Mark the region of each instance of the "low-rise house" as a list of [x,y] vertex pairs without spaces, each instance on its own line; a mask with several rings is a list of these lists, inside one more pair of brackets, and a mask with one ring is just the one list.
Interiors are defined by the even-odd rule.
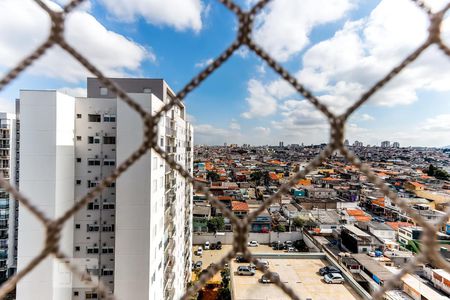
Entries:
[[248,216],[249,208],[249,207],[247,203],[246,202],[238,201],[232,201],[232,211],[235,216],[240,218],[244,218],[247,214]]
[[365,232],[353,225],[343,225],[341,232],[341,243],[342,247],[350,252],[355,253],[366,253],[374,251],[382,247],[382,243],[377,239],[373,236]]

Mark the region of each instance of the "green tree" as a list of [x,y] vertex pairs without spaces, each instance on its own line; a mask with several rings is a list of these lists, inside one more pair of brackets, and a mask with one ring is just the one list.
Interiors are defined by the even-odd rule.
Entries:
[[286,228],[285,225],[281,224],[278,224],[276,228],[276,231],[281,232],[286,232]]
[[262,177],[263,177],[263,175],[261,171],[258,171],[251,173],[250,177],[251,181],[253,181],[257,184],[255,185],[260,185]]
[[299,217],[295,217],[293,220],[292,224],[293,226],[302,228],[305,224],[305,220],[303,220],[303,219]]
[[222,217],[212,217],[212,218],[208,220],[207,225],[209,231],[212,232],[222,231],[224,228],[224,218]]
[[213,171],[208,171],[207,176],[206,176],[209,181],[214,182],[219,180],[220,179],[220,175],[217,173]]
[[438,179],[443,180],[448,180],[450,179],[450,175],[444,170],[440,169],[436,167],[432,164],[430,164],[428,169],[427,171],[427,175],[432,176],[433,176]]
[[231,300],[231,293],[229,288],[230,278],[230,274],[229,269],[225,269],[220,272],[222,279],[222,286],[219,290],[217,299],[222,300]]
[[270,176],[268,171],[264,171],[262,176],[263,178],[264,185],[268,186],[270,182],[271,181]]

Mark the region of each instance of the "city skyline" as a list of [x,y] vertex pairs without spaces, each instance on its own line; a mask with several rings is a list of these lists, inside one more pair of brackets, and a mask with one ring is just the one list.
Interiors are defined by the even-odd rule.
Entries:
[[[341,111],[416,47],[424,39],[427,29],[426,16],[408,0],[395,1],[335,0],[332,4],[319,1],[293,1],[277,0],[270,4],[261,17],[255,18],[255,40],[334,111]],[[116,7],[105,1],[90,1],[68,18],[67,39],[72,43],[108,76],[165,78],[176,92],[193,76],[210,63],[235,37],[237,23],[234,17],[220,4],[215,1],[192,0],[179,2],[183,9],[168,11],[156,1],[150,1],[149,9],[140,9],[138,1],[118,1]],[[306,144],[327,143],[329,126],[323,116],[297,94],[252,53],[242,47],[229,61],[186,98],[191,120],[196,128],[197,144],[219,144],[228,143],[277,144],[281,139],[287,144],[302,141]],[[449,89],[446,83],[450,77],[447,59],[435,49],[429,49],[403,73],[350,118],[346,132],[348,140],[359,140],[372,145],[386,139],[398,141],[402,145],[443,147],[449,145],[450,115]],[[0,70],[4,72],[37,46],[46,36],[48,19],[32,1],[25,0],[18,5],[16,1],[7,0],[1,3],[0,18],[5,32],[0,32]],[[73,60],[58,50],[52,50],[0,94],[0,109],[10,112],[21,88],[40,89],[58,89],[73,95],[84,95],[86,87],[83,79],[89,74]],[[67,1],[59,0],[55,2],[47,1],[55,9]],[[391,11],[402,11],[403,18],[400,22]],[[437,9],[444,1],[431,1],[430,5]],[[245,8],[254,1],[237,1]],[[443,26],[443,37],[448,37],[448,26]],[[174,39],[180,47],[173,47]],[[310,14],[301,11],[322,12]]]

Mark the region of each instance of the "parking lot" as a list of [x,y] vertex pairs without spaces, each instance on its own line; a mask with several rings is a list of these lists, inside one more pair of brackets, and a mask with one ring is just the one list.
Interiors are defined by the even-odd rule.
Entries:
[[[318,274],[318,270],[328,264],[325,260],[317,259],[297,259],[268,259],[270,270],[279,274],[281,281],[294,290],[294,291],[301,299],[326,300],[330,299],[337,300],[341,300],[362,299],[347,283],[343,284],[328,284],[323,281],[323,277]],[[233,261],[231,264],[233,299],[238,300],[279,300],[290,299],[283,291],[273,284],[263,284],[259,282],[263,272],[257,271],[256,276],[240,276],[235,273],[239,265],[249,265],[244,263],[237,263]]]
[[[328,284],[323,281],[323,277],[318,274],[318,270],[328,264],[326,260],[303,258],[294,258],[290,259],[286,258],[278,259],[269,259],[269,270],[280,274],[281,281],[293,289],[301,299],[323,300],[327,299],[342,300],[362,299],[352,288],[349,284]],[[235,273],[239,265],[249,265],[245,263],[237,263],[233,260],[230,265],[231,273],[231,281],[234,300],[279,300],[290,299],[283,291],[273,284],[263,284],[259,282],[263,272],[257,271],[256,276],[239,276]],[[203,261],[202,269],[206,268],[212,263],[216,263],[231,250],[231,245],[223,245],[222,250],[204,250],[201,257],[196,255],[196,251],[199,245],[193,246],[193,262]],[[265,245],[260,245],[257,247],[248,248],[253,253],[284,253],[284,251],[274,250],[269,246]],[[221,280],[220,274],[216,274],[213,280]]]

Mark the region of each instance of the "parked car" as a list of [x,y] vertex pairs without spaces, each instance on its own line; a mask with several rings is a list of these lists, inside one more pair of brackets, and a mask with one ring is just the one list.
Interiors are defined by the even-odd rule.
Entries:
[[203,253],[203,248],[202,247],[198,247],[197,252],[196,252],[198,256],[201,256]]
[[204,245],[204,250],[209,250],[210,248],[210,242],[208,241],[206,241]]
[[216,245],[216,249],[219,250],[223,249],[222,248],[222,244],[219,240]]
[[237,274],[240,275],[252,276],[256,274],[256,271],[249,266],[239,266],[237,270]]
[[297,251],[296,248],[292,247],[288,247],[287,252],[296,252]]
[[279,244],[283,244],[279,241],[276,241],[271,243],[271,247],[273,248],[279,245]]
[[259,245],[257,241],[250,241],[249,243],[248,241],[248,246],[251,247],[255,247],[259,246]]
[[284,244],[286,248],[291,247],[293,246],[293,242],[291,241],[286,241]]
[[198,270],[201,269],[201,268],[203,264],[203,262],[201,261],[197,261],[195,264],[194,269]]
[[341,273],[340,269],[336,268],[338,267],[332,266],[331,265],[329,266],[324,267],[319,270],[319,274],[323,276],[324,275],[331,273]]
[[324,276],[324,280],[325,282],[330,284],[333,283],[340,284],[344,283],[345,279],[343,277],[340,273],[329,273]]
[[381,217],[373,217],[373,219],[372,220],[377,222],[384,223],[385,221],[385,219]]
[[210,248],[210,250],[215,250],[217,247],[218,246],[214,243],[211,243]]
[[272,247],[273,250],[284,250],[285,248],[284,244],[280,242],[281,243],[276,244],[273,246]]
[[276,279],[279,280],[280,278],[279,274],[274,272],[272,272],[272,279],[268,276],[264,274],[261,278],[260,281],[262,283],[273,283]]
[[244,256],[236,256],[236,257],[235,261],[239,263],[247,263],[251,261],[247,260]]
[[264,269],[268,269],[269,267],[269,262],[266,260],[258,260],[259,263],[262,264]]

